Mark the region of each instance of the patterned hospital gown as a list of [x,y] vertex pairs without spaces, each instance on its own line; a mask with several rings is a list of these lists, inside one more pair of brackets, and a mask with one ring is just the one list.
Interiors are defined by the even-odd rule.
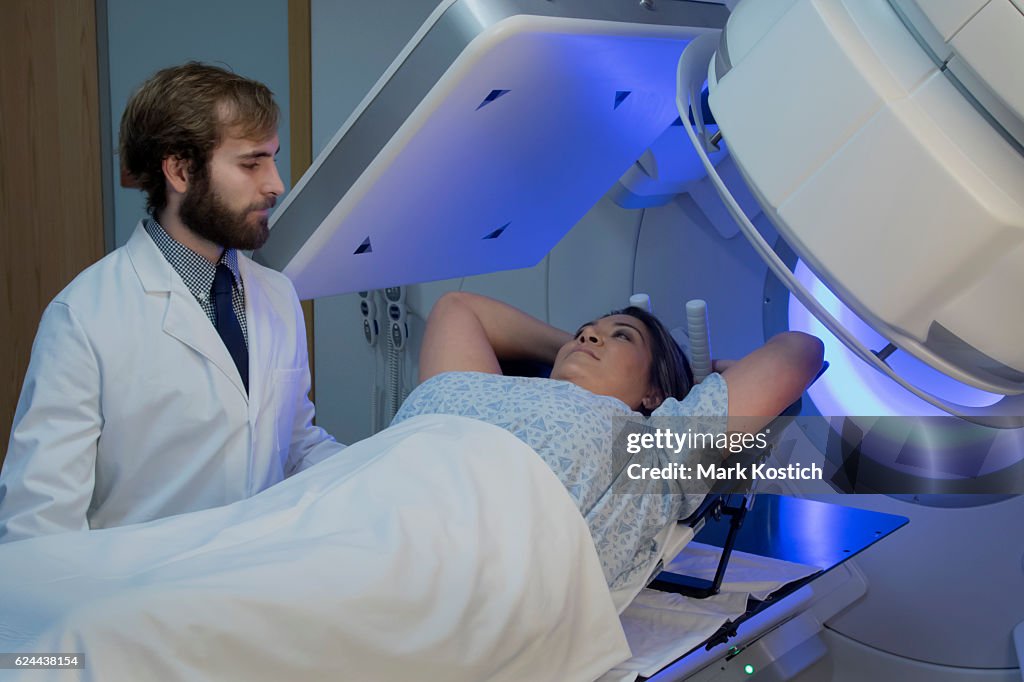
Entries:
[[[705,483],[673,483],[660,494],[647,492],[629,493],[624,461],[612,454],[625,448],[612,448],[616,429],[621,429],[625,423],[616,416],[642,422],[643,417],[616,398],[594,394],[570,382],[549,379],[517,377],[471,372],[450,372],[434,376],[416,388],[405,401],[392,423],[423,414],[448,414],[475,418],[506,429],[534,449],[562,482],[588,524],[609,585],[612,590],[644,578],[639,574],[650,571],[660,552],[655,537],[668,524],[691,513],[707,490]],[[653,413],[651,417],[699,417],[702,431],[724,432],[728,404],[725,380],[720,375],[710,375],[681,401],[669,398]],[[665,456],[683,464],[695,455],[689,449]]]

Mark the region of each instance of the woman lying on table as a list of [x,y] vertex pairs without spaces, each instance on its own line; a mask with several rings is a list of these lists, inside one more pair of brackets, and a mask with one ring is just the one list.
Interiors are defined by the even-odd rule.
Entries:
[[[449,414],[475,418],[508,430],[534,449],[560,479],[589,526],[609,586],[613,591],[650,571],[660,552],[655,539],[665,526],[689,514],[699,503],[709,487],[703,483],[661,494],[622,494],[625,470],[613,451],[613,417],[663,416],[694,417],[703,430],[755,432],[766,424],[800,396],[821,367],[823,346],[817,338],[798,332],[781,333],[739,361],[715,363],[716,371],[695,387],[687,360],[670,334],[654,316],[639,308],[627,308],[583,325],[572,336],[497,300],[462,292],[451,292],[439,299],[429,317],[420,355],[420,384],[408,397],[392,423],[423,414]],[[553,365],[549,379],[504,376],[498,360],[531,360]],[[671,457],[683,464],[694,452],[684,448]]]

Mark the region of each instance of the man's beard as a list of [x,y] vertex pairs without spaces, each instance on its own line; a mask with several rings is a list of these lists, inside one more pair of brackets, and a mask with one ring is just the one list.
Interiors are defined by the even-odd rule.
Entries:
[[179,218],[193,232],[204,239],[227,249],[252,250],[260,248],[266,241],[269,235],[268,220],[267,215],[258,215],[253,219],[252,212],[272,208],[277,198],[271,197],[263,203],[250,205],[241,211],[236,212],[226,206],[217,193],[211,188],[208,169],[204,168],[195,173],[193,185],[185,195],[179,210]]

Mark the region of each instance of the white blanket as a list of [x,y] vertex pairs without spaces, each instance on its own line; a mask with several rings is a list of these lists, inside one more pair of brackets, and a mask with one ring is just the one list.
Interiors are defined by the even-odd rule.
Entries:
[[[630,655],[585,523],[559,481],[528,446],[501,429],[466,418],[423,416],[387,430],[250,499],[229,506],[128,527],[51,536],[0,546],[0,651],[24,653],[83,652],[86,669],[76,672],[82,680],[593,680]],[[26,681],[77,679],[75,673],[22,671]]]
[[[746,553],[737,550],[732,553],[719,594],[703,599],[691,598],[676,594],[644,589],[621,615],[621,620],[633,653],[632,659],[618,665],[603,678],[601,682],[632,680],[639,676],[650,677],[703,642],[729,620],[733,620],[746,613],[748,596],[762,600],[786,584],[818,572],[819,568]],[[722,549],[691,541],[666,567],[667,571],[710,581],[714,579]],[[723,656],[728,647],[720,647]]]

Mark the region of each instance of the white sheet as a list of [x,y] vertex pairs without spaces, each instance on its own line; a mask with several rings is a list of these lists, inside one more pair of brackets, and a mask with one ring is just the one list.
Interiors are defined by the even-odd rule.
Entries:
[[640,593],[654,578],[664,568],[664,564],[669,562],[678,555],[683,548],[691,541],[694,536],[693,528],[683,523],[675,523],[667,526],[658,534],[656,541],[660,548],[660,552],[653,565],[648,575],[638,575],[633,583],[624,585],[611,593],[613,602],[620,615],[632,603]]
[[[399,680],[593,680],[630,654],[584,521],[556,477],[526,445],[503,430],[466,418],[423,416],[394,427],[250,499],[232,505],[137,526],[51,536],[0,546],[0,652],[84,652],[83,680],[297,680],[320,679]],[[31,681],[76,679],[67,672],[22,672]]]
[[[634,657],[611,670],[600,682],[618,682],[635,679],[637,675],[650,677],[695,647],[717,631],[726,621],[735,619],[746,612],[748,596],[761,600],[788,583],[818,572],[819,568],[741,552],[733,551],[718,595],[702,599],[644,589],[620,616]],[[718,565],[721,549],[696,542],[691,542],[666,566],[667,571],[712,581]]]

